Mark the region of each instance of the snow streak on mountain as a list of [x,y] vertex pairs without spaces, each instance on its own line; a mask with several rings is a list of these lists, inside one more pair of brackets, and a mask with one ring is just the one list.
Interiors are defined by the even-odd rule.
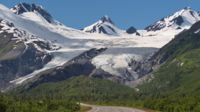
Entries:
[[191,28],[189,27],[195,23],[200,20],[200,14],[198,12],[194,11],[189,7],[187,7],[177,12],[172,15],[162,19],[154,24],[151,25],[145,28],[148,31],[156,31],[169,28],[178,29],[183,29],[188,28],[186,29]]
[[97,33],[111,35],[120,35],[122,32],[122,30],[121,30],[115,26],[114,22],[107,16],[103,16],[100,20],[93,24],[83,29],[84,32],[93,33]]

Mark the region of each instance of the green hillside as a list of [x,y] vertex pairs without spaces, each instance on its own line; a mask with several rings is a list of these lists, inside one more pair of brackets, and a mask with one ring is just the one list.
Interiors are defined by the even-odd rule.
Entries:
[[163,111],[182,112],[199,112],[200,110],[200,96],[199,98],[200,90],[200,33],[195,32],[200,28],[200,23],[196,23],[191,29],[180,34],[172,41],[170,43],[160,50],[160,54],[164,56],[168,55],[168,60],[158,71],[154,73],[154,77],[152,78],[150,82],[145,82],[143,85],[139,86],[141,95],[145,99],[143,103],[145,107]]
[[101,104],[120,105],[125,104],[129,101],[133,101],[136,97],[136,95],[134,89],[128,87],[123,85],[112,82],[112,81],[95,78],[91,78],[86,76],[80,76],[76,77],[73,77],[64,81],[47,83],[41,84],[37,87],[20,91],[18,90],[16,91],[24,96],[38,97],[45,96],[61,99],[65,98],[67,99],[74,100],[80,102],[96,103]]

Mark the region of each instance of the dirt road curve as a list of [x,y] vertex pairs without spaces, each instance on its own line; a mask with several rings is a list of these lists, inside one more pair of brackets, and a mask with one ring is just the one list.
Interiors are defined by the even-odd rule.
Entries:
[[93,108],[89,111],[87,112],[145,112],[145,111],[137,109],[130,108],[124,107],[110,106],[99,106],[84,104],[82,104],[80,105],[92,107]]

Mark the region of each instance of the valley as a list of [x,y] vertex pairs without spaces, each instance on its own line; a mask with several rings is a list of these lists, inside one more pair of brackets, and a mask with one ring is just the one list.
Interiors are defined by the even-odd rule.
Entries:
[[91,107],[90,112],[143,112],[143,109],[167,112],[197,112],[200,110],[199,85],[199,72],[200,30],[200,13],[188,7],[182,9],[150,25],[143,29],[136,29],[133,25],[126,29],[119,28],[115,22],[107,15],[103,16],[94,23],[81,29],[77,29],[69,27],[58,21],[43,7],[37,4],[19,3],[10,9],[2,4],[0,6],[0,104],[0,112],[79,112],[81,104]]

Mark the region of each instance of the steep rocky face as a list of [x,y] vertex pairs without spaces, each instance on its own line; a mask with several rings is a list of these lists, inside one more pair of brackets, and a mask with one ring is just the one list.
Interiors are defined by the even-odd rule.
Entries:
[[10,81],[22,76],[24,76],[28,74],[33,72],[33,71],[41,68],[46,64],[52,59],[52,56],[43,52],[38,51],[34,46],[30,44],[24,53],[17,57],[17,58],[9,60],[0,61],[0,74],[1,72],[0,78],[1,76],[0,83],[0,87],[1,89],[7,86],[8,86]]
[[27,12],[33,12],[39,14],[50,23],[54,23],[55,22],[50,14],[41,6],[40,6],[33,4],[23,3],[21,3],[17,5],[12,8],[11,7],[11,11],[15,12],[14,13],[19,15]]
[[173,28],[174,30],[177,29],[186,29],[190,28],[193,24],[200,20],[200,16],[198,12],[192,10],[191,8],[187,7],[183,9],[179,11],[178,11],[172,15],[164,18],[157,22],[156,22],[153,24],[145,28],[145,30],[150,31],[157,31],[167,28]]
[[14,24],[13,24],[1,19],[0,22],[0,89],[6,88],[9,84],[10,81],[15,79],[21,76],[24,76],[36,70],[41,68],[52,59],[52,56],[48,53],[43,50],[47,49],[51,49],[51,48],[48,42],[43,41],[36,37],[27,33],[27,32],[15,28]]

